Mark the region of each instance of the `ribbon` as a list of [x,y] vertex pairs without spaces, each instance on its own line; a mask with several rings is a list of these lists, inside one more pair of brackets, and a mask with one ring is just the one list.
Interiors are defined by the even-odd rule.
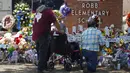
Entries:
[[20,11],[18,12],[16,18],[17,16],[17,23],[16,27],[19,31],[21,28],[21,18],[22,18],[24,14],[23,15],[22,11]]
[[19,31],[21,28],[21,16],[17,16],[17,23],[16,27]]

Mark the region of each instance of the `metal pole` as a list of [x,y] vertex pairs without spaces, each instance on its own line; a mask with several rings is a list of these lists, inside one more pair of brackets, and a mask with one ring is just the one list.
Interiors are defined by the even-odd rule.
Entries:
[[11,9],[11,14],[13,14],[13,1],[11,0],[11,4],[10,9],[11,7],[10,11]]
[[31,0],[32,4],[31,5],[31,13],[33,10],[33,0]]

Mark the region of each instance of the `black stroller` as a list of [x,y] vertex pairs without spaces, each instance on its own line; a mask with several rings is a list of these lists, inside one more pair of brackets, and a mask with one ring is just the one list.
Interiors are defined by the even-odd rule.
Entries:
[[67,71],[71,71],[73,62],[77,61],[81,66],[81,60],[80,62],[81,59],[79,45],[78,44],[74,42],[70,43],[67,41],[67,35],[66,34],[58,33],[57,34],[59,35],[55,36],[52,35],[51,47],[51,51],[54,53],[50,56],[48,63],[48,67],[51,69],[53,69],[55,64],[55,61],[60,60],[58,59],[56,59],[56,54],[58,54],[62,55],[62,58],[59,58],[62,59],[63,59],[64,69]]

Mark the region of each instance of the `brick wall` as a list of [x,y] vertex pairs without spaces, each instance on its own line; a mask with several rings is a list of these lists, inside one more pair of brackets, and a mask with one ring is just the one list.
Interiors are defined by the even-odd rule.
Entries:
[[[106,26],[110,26],[111,24],[115,24],[116,29],[117,28],[120,28],[121,30],[122,22],[123,4],[123,0],[105,0],[101,2],[88,2],[90,3],[86,2],[88,1],[81,2],[76,0],[67,0],[68,5],[72,8],[73,11],[72,12],[66,19],[65,21],[67,28],[68,26],[69,30],[70,34],[72,31],[72,26],[74,25],[78,26],[76,25],[80,24],[84,26],[86,25],[86,22],[80,23],[79,23],[78,19],[80,18],[84,18],[84,22],[85,21],[88,19],[89,15],[82,15],[78,14],[78,16],[75,11],[80,11],[78,10],[85,11],[89,11],[87,10],[93,11],[97,11],[95,10],[100,11],[104,11],[102,10],[107,11],[109,11],[109,15],[105,14],[107,15],[101,15],[101,17],[103,20],[103,25],[102,23],[101,28],[104,28]],[[97,3],[98,5],[97,9],[96,6],[95,8],[91,7],[93,8],[89,7],[90,6],[88,5],[90,4],[93,3],[95,4],[95,7]],[[82,5],[84,2],[88,7],[84,8]],[[88,3],[89,4],[87,5],[87,4]]]

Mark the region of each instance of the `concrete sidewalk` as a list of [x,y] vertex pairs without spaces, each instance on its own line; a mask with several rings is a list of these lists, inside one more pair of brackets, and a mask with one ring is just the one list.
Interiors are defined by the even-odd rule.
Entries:
[[[0,65],[0,73],[36,73],[36,66],[35,66],[31,64],[18,64],[16,65]],[[62,65],[58,65],[54,67],[57,68],[52,71],[48,73],[83,73],[82,70],[81,70],[77,68],[75,68],[70,72],[65,71]],[[98,68],[97,72],[95,73],[130,73],[130,71],[121,70],[119,71],[109,71],[104,68]]]

